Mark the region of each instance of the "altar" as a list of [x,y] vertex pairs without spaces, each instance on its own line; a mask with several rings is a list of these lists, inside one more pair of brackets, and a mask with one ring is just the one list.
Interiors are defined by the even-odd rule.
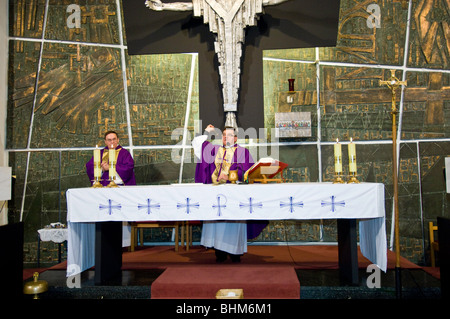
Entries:
[[95,265],[96,272],[103,268],[99,265],[109,255],[114,254],[113,263],[106,266],[121,269],[122,222],[141,221],[231,220],[293,220],[338,219],[338,236],[340,265],[348,265],[353,282],[357,271],[356,242],[356,220],[359,220],[359,233],[361,253],[385,272],[387,268],[387,246],[385,222],[384,185],[379,183],[342,184],[322,183],[233,184],[211,185],[190,183],[183,184],[140,186],[127,186],[115,188],[86,188],[68,189],[67,194],[67,217],[69,232],[67,266],[67,275],[72,276]]

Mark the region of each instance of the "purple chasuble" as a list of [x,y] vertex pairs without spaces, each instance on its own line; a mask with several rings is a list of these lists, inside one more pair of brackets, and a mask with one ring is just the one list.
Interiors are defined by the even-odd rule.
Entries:
[[[212,180],[211,176],[215,169],[215,158],[218,151],[221,146],[217,145],[214,145],[207,141],[202,143],[202,157],[196,165],[195,178],[195,182],[198,183],[211,184]],[[230,170],[237,170],[239,180],[242,181],[244,174],[254,163],[250,152],[246,149],[236,144],[235,143],[236,148]],[[249,221],[247,224],[247,239],[252,239],[257,237],[268,224],[268,221]]]
[[[125,185],[136,185],[134,170],[134,161],[129,151],[125,149],[118,145],[116,150],[120,150],[117,157],[116,172],[120,177]],[[87,174],[91,183],[94,179],[94,161],[93,156],[86,164],[86,168]],[[101,180],[101,184],[106,187],[109,183],[109,170],[102,173]],[[106,147],[101,150],[100,158],[104,157],[103,156],[103,152],[108,148]]]

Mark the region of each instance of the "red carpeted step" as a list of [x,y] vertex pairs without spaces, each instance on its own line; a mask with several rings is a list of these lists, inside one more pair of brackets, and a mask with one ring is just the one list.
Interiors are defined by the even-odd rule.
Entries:
[[300,283],[293,267],[280,266],[232,265],[215,265],[207,266],[200,265],[198,266],[177,266],[169,267],[152,283],[151,290],[151,299],[214,299],[218,290],[223,289],[243,289],[244,299],[300,299]]

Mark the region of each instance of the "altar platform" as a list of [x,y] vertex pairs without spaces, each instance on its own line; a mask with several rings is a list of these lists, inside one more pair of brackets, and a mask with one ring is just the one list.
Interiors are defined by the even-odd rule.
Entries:
[[[233,263],[229,260],[221,264],[215,262],[214,251],[200,246],[195,246],[188,251],[175,252],[173,246],[147,246],[134,252],[124,252],[121,276],[106,284],[96,286],[94,278],[95,271],[91,269],[84,271],[81,275],[81,288],[68,288],[66,284],[66,262],[54,266],[47,269],[41,269],[40,279],[48,282],[50,287],[48,292],[41,294],[40,298],[45,299],[152,299],[152,284],[169,268],[177,268],[180,272],[183,277],[183,268],[202,267],[216,267],[220,272],[220,267],[233,268],[237,271],[250,271],[259,267],[273,267],[292,268],[295,273],[299,283],[299,290],[300,299],[306,300],[327,299],[379,299],[391,300],[396,298],[394,269],[395,263],[395,254],[388,250],[388,268],[386,273],[381,272],[381,288],[367,288],[367,279],[370,274],[366,270],[371,263],[358,251],[359,283],[355,285],[349,285],[342,282],[340,278],[338,262],[338,245],[249,245],[247,254],[243,256],[240,263]],[[403,299],[440,300],[440,281],[423,268],[403,258],[401,258],[403,295]],[[267,299],[276,299],[277,295],[272,295],[268,287]],[[244,299],[246,294],[244,289]]]

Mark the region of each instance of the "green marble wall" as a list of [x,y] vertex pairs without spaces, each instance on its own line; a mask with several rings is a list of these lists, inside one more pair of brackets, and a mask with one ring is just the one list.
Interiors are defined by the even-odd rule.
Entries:
[[[56,221],[66,222],[65,190],[89,185],[83,164],[91,157],[91,148],[103,143],[103,131],[118,130],[121,144],[132,150],[136,165],[137,184],[163,184],[193,181],[194,163],[187,161],[180,172],[179,151],[173,147],[181,144],[181,134],[173,134],[175,129],[186,127],[192,137],[198,113],[198,84],[196,55],[187,54],[140,56],[128,56],[119,0],[72,0],[56,1],[34,0],[10,0],[9,89],[7,128],[7,146],[10,164],[16,177],[13,200],[10,206],[10,221],[18,221],[21,215],[25,224],[26,262],[36,261],[37,229]],[[289,164],[285,176],[288,182],[332,181],[333,175],[333,143],[336,139],[357,141],[358,174],[361,181],[385,183],[388,240],[391,236],[392,189],[391,98],[388,88],[379,85],[379,80],[387,79],[393,67],[398,77],[409,82],[402,94],[398,91],[399,117],[399,193],[401,247],[403,256],[421,264],[429,263],[428,221],[435,221],[437,216],[450,216],[443,172],[444,159],[450,152],[450,71],[450,31],[447,23],[450,10],[446,1],[362,0],[341,0],[337,48],[314,48],[264,51],[264,116],[270,139],[270,129],[274,127],[274,114],[283,110],[289,78],[295,78],[296,95],[290,111],[310,111],[313,124],[311,138],[283,139],[278,152],[280,160]],[[273,221],[255,241],[336,241],[336,221]],[[80,7],[80,28],[69,28],[67,7],[74,3]],[[370,4],[377,4],[381,14],[380,28],[370,28],[366,21],[373,19],[367,9]],[[147,241],[170,241],[170,230],[154,230],[146,233]],[[199,240],[200,231],[197,227],[193,240]],[[54,261],[56,254],[49,254],[46,260]],[[187,159],[193,158],[189,149]]]

